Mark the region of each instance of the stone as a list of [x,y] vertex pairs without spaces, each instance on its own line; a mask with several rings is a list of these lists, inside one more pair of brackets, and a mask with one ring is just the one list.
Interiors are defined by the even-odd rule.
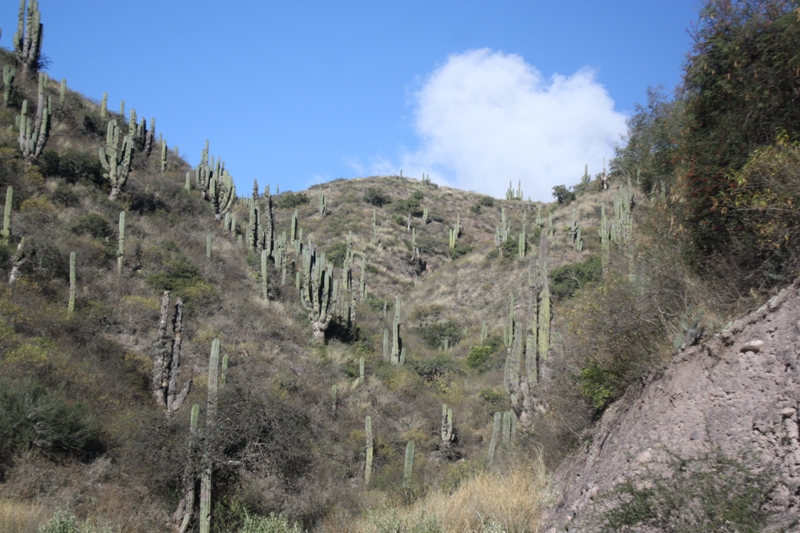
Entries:
[[764,341],[758,340],[751,340],[743,345],[740,350],[742,352],[752,352],[757,353],[761,351],[765,345]]

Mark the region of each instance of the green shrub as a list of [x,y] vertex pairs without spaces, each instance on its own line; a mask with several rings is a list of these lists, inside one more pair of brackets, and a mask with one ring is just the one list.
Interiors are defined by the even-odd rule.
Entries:
[[398,213],[406,215],[410,213],[414,217],[421,217],[423,214],[423,210],[421,207],[420,199],[412,197],[406,199],[398,200],[393,203],[393,209]]
[[91,457],[103,451],[97,426],[88,414],[83,404],[69,402],[63,395],[51,391],[41,386],[29,383],[12,384],[3,379],[0,383],[0,458],[4,463],[13,454],[37,450],[51,456],[69,456],[83,459]]
[[40,163],[42,173],[48,177],[59,177],[70,183],[82,181],[99,185],[104,184],[103,170],[96,153],[89,154],[73,149],[69,149],[60,154],[52,150],[46,150]]
[[57,509],[52,518],[46,522],[39,525],[36,533],[115,533],[115,530],[109,527],[101,527],[95,526],[87,522],[80,524],[75,516],[69,509],[65,510]]
[[496,366],[501,359],[495,356],[499,355],[501,344],[499,337],[493,336],[487,339],[485,344],[471,346],[466,362],[468,367],[482,372],[490,369]]
[[462,333],[462,329],[454,320],[449,320],[429,325],[420,329],[420,335],[423,341],[430,347],[436,349],[440,348],[443,345],[445,337],[449,339],[449,346],[455,346],[461,339]]
[[381,207],[391,202],[392,198],[381,189],[377,187],[368,187],[364,194],[364,201],[369,204],[377,207]]
[[290,191],[289,192],[285,192],[275,198],[274,203],[275,207],[285,209],[292,209],[304,204],[310,203],[308,196],[303,193],[294,193]]
[[508,396],[502,388],[498,389],[494,388],[484,388],[479,394],[479,398],[485,402],[485,410],[488,415],[493,415],[495,412],[507,410],[509,405],[509,401]]
[[778,481],[777,473],[770,469],[763,469],[750,455],[742,454],[736,458],[728,457],[718,448],[713,451],[697,457],[685,458],[671,453],[667,465],[670,473],[662,475],[649,471],[639,479],[629,479],[617,485],[597,500],[603,508],[595,511],[593,519],[596,530],[601,532],[638,531],[643,526],[649,531],[669,531],[677,533],[693,533],[727,531],[754,533],[765,531],[769,516],[767,510],[771,494]]
[[576,291],[587,283],[599,280],[602,276],[602,264],[598,255],[593,255],[581,262],[564,265],[552,270],[549,274],[551,294],[556,298],[561,299],[567,298],[575,294]]
[[326,255],[326,260],[331,263],[335,266],[341,268],[343,265],[347,252],[347,247],[346,243],[342,242],[338,242],[331,246],[325,251]]
[[455,260],[468,254],[473,251],[473,247],[469,245],[462,245],[456,244],[456,246],[449,249],[449,254],[451,259]]
[[70,230],[77,235],[88,234],[92,237],[99,239],[111,237],[115,232],[108,220],[103,216],[97,213],[87,213],[77,218],[70,226]]

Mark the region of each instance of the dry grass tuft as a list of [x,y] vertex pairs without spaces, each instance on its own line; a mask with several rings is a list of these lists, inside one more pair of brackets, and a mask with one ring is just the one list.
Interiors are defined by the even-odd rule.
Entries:
[[47,520],[51,514],[42,504],[7,500],[0,500],[0,531],[7,533],[36,533],[39,523]]

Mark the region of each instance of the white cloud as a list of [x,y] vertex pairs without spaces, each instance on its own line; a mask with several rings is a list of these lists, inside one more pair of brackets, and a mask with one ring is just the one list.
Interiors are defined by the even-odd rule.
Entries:
[[421,144],[416,151],[404,154],[400,166],[406,175],[415,176],[427,172],[438,182],[503,198],[510,179],[515,187],[520,179],[525,198],[550,201],[552,187],[559,184],[571,185],[578,183],[587,163],[592,174],[601,171],[602,160],[613,155],[613,145],[626,130],[625,116],[613,110],[614,103],[590,69],[584,69],[570,76],[556,75],[547,80],[520,56],[483,49],[450,56],[445,64],[430,75],[414,96],[415,125]]

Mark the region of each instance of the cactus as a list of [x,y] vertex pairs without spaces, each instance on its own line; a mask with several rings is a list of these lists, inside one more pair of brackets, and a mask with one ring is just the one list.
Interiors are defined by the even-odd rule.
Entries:
[[75,307],[76,289],[76,277],[75,266],[76,256],[75,252],[71,252],[69,262],[70,271],[69,276],[69,297],[68,310],[71,314],[73,312]]
[[180,298],[176,298],[174,318],[172,322],[173,336],[171,343],[167,338],[167,326],[169,311],[170,292],[166,290],[162,296],[158,334],[155,345],[154,372],[152,384],[153,394],[157,405],[165,409],[168,415],[180,408],[191,387],[192,379],[188,380],[179,392],[177,387],[181,368],[181,353],[183,326],[182,322],[184,306]]
[[59,106],[63,108],[65,104],[67,87],[67,83],[65,78],[62,78],[60,85],[59,94]]
[[318,258],[313,248],[309,247],[303,250],[303,275],[301,287],[301,301],[308,314],[311,324],[315,341],[325,342],[325,333],[333,316],[332,301],[333,286],[332,275],[333,264],[326,265],[324,252]]
[[117,264],[118,275],[121,275],[124,263],[124,253],[125,235],[126,215],[126,211],[121,211],[119,216],[118,235]]
[[422,221],[424,225],[428,223],[428,209],[426,206],[423,211]]
[[5,65],[3,69],[4,94],[3,96],[4,106],[8,106],[9,99],[13,91],[13,83],[15,79],[16,75],[16,69],[14,69],[9,65]]
[[207,234],[206,239],[206,256],[207,260],[210,260],[212,255],[212,236],[209,234]]
[[162,174],[165,173],[167,165],[167,145],[166,140],[162,139],[161,144],[160,168],[160,171]]
[[413,469],[413,465],[415,452],[415,444],[413,440],[412,440],[407,443],[406,449],[404,467],[403,488],[407,489],[411,488]]
[[442,403],[442,415],[441,430],[440,434],[442,442],[445,447],[449,446],[454,439],[453,432],[453,417],[452,408],[449,408],[446,403]]
[[501,424],[501,412],[495,412],[493,420],[493,427],[487,457],[487,467],[491,467],[494,459],[496,448],[497,447]]
[[581,183],[583,186],[587,186],[590,182],[591,181],[591,177],[588,173],[588,164],[585,165],[585,170],[584,174],[581,179]]
[[10,244],[11,230],[11,215],[13,203],[13,187],[8,185],[6,193],[6,199],[4,209],[4,216],[2,234],[2,241],[3,245],[7,246]]
[[384,360],[390,360],[389,343],[389,333],[388,329],[384,329],[383,334],[383,356]]
[[267,268],[268,264],[268,255],[267,250],[262,250],[261,255],[261,278],[262,296],[263,300],[268,301],[268,272]]
[[104,91],[102,99],[100,111],[101,119],[105,120],[107,117],[107,111],[108,93]]
[[395,314],[393,322],[392,348],[391,350],[390,361],[393,365],[397,365],[401,364],[402,340],[400,337],[400,309],[401,301],[399,296],[397,295],[395,305]]
[[372,240],[373,244],[377,244],[378,240],[377,231],[377,219],[376,210],[377,209],[373,208],[373,218],[372,216],[373,224],[373,238]]
[[126,135],[120,142],[120,132],[115,119],[108,122],[108,128],[105,148],[99,148],[100,161],[104,169],[109,171],[103,175],[109,180],[111,185],[110,200],[116,199],[124,186],[127,180],[131,165],[133,149],[133,143],[130,137]]
[[320,188],[319,194],[318,211],[321,219],[327,214],[327,200],[324,192]]
[[225,354],[222,359],[220,370],[219,379],[219,386],[221,387],[225,385],[226,381],[229,362],[229,355]]
[[228,212],[231,208],[236,195],[234,182],[227,170],[223,169],[220,173],[215,172],[210,179],[209,189],[208,193],[212,206],[214,212],[215,222],[220,222],[222,215]]
[[366,447],[365,481],[365,486],[369,486],[373,463],[373,434],[372,429],[371,418],[368,414],[365,419]]
[[[144,141],[144,153],[149,156],[152,150],[153,143],[155,142],[155,135],[156,121],[155,117],[151,117],[151,122],[150,129],[146,129],[146,124],[143,119]],[[164,173],[166,166],[166,153],[162,152],[161,161],[162,165],[161,172]],[[166,142],[162,138],[162,150],[166,150]],[[174,150],[177,156],[177,146]]]
[[482,322],[481,330],[480,335],[480,343],[483,344],[485,343],[488,337],[488,327],[485,318]]
[[[210,533],[212,485],[212,476],[213,464],[207,449],[203,458],[200,479],[200,508],[199,527],[200,533]],[[206,426],[211,427],[215,424],[218,394],[219,374],[219,354],[220,348],[219,339],[213,339],[208,374],[208,398],[206,416]]]
[[519,235],[518,249],[518,253],[519,259],[524,259],[526,255],[527,247],[526,227],[524,223],[522,229]]
[[26,10],[26,0],[20,0],[17,31],[13,38],[14,47],[18,58],[18,62],[22,67],[22,72],[23,76],[27,76],[39,69],[40,63],[40,58],[43,34],[43,26],[41,22],[41,15],[38,9],[38,0],[32,0]]
[[37,102],[37,112],[32,123],[27,117],[27,100],[23,101],[21,113],[18,117],[19,135],[18,140],[22,154],[25,159],[32,159],[40,155],[49,137],[50,113],[50,108],[49,99],[45,100],[44,89],[45,74],[40,73],[39,80],[39,86]]
[[272,255],[275,245],[275,223],[273,203],[268,184],[265,188],[265,191],[263,196],[264,216],[263,233],[262,231],[263,248],[268,251],[268,255]]
[[338,386],[334,383],[331,388],[332,406],[332,416],[335,420],[337,414],[338,392]]
[[175,514],[176,518],[180,518],[180,522],[178,525],[178,533],[185,533],[188,529],[194,509],[195,495],[195,487],[196,477],[193,470],[191,460],[194,457],[199,437],[198,430],[199,408],[199,404],[193,404],[190,419],[190,435],[188,445],[188,460],[184,469],[182,485],[184,495]]
[[123,100],[120,101],[119,115],[123,117],[124,117],[125,113],[125,101]]

